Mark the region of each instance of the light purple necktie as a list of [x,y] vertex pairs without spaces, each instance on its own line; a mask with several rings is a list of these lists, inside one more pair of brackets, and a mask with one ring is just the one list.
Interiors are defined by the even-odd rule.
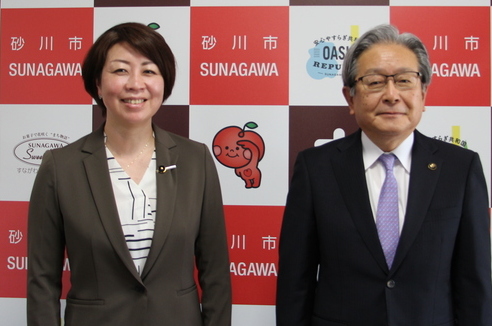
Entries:
[[376,218],[376,224],[380,241],[385,255],[387,264],[390,269],[392,265],[399,239],[399,227],[398,194],[398,188],[396,179],[393,173],[394,162],[396,157],[392,154],[382,154],[378,159],[385,165],[386,175],[381,191],[378,204]]

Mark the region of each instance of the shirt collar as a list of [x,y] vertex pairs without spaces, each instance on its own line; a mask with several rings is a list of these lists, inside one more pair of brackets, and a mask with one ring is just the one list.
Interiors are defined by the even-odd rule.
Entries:
[[[380,155],[384,153],[379,147],[372,142],[366,134],[362,130],[361,137],[362,144],[363,150],[363,158],[364,162],[365,170],[369,169],[378,159]],[[391,152],[396,156],[403,167],[408,173],[410,172],[411,162],[411,152],[414,140],[414,133],[412,132],[398,147]]]

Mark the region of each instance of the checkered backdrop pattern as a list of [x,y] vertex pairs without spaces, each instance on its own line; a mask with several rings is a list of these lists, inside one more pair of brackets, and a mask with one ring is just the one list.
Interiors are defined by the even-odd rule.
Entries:
[[[231,260],[230,270],[233,282],[233,325],[274,325],[275,284],[277,272],[277,249],[280,225],[294,160],[300,150],[342,137],[358,129],[354,120],[349,114],[341,92],[340,70],[344,56],[354,40],[371,27],[383,23],[392,23],[402,31],[416,33],[427,46],[433,66],[433,79],[427,99],[427,108],[419,128],[424,134],[480,152],[490,190],[491,160],[491,0],[449,0],[444,7],[441,0],[187,0],[0,0],[0,314],[5,325],[21,325],[25,324],[26,220],[30,191],[44,150],[65,146],[98,127],[103,120],[97,107],[83,89],[80,63],[91,44],[103,31],[116,24],[129,21],[153,24],[169,43],[178,61],[178,76],[173,94],[155,117],[155,122],[163,128],[207,144],[211,148],[224,146],[242,131],[259,149],[245,174],[262,174],[254,185],[238,177],[231,162],[217,157],[216,163],[222,185]],[[64,279],[68,287],[69,265],[67,260]]]

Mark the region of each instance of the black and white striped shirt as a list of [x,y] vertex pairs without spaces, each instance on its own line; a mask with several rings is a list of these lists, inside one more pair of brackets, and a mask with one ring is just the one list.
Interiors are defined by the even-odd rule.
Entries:
[[114,157],[107,147],[106,152],[108,160],[108,166],[112,183],[113,190],[121,224],[128,248],[135,264],[137,271],[141,275],[151,247],[154,232],[156,211],[156,199],[157,195],[156,182],[156,153],[154,152],[149,165],[140,183],[135,183],[127,174]]

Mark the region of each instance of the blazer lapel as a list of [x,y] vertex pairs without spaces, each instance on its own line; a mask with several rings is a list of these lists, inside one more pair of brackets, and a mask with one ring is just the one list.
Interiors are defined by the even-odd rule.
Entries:
[[126,243],[119,218],[118,212],[114,198],[111,180],[109,176],[106,153],[104,143],[103,126],[100,129],[88,136],[82,151],[90,154],[85,158],[83,162],[91,190],[102,224],[111,243],[116,253],[121,259],[126,267],[131,271],[135,278],[140,279],[132,259]]
[[410,179],[406,212],[404,224],[400,238],[394,262],[392,268],[392,272],[396,271],[411,247],[420,229],[431,202],[440,173],[440,168],[443,164],[443,160],[435,154],[437,147],[433,146],[432,142],[427,141],[425,136],[415,130],[415,138],[412,150],[412,159]]
[[[151,247],[142,275],[142,280],[147,275],[157,260],[166,240],[170,230],[175,208],[177,187],[177,181],[179,173],[179,167],[177,163],[178,157],[178,148],[168,133],[158,127],[154,126],[157,166],[156,176],[157,188],[157,208],[155,228]],[[166,167],[176,165],[175,169],[169,170],[163,173],[159,173],[159,167]]]
[[345,200],[345,204],[361,237],[374,258],[383,270],[388,271],[388,269],[378,235],[369,199],[362,155],[361,130],[349,136],[339,144],[340,155],[332,158],[333,169],[339,185],[342,196]]

